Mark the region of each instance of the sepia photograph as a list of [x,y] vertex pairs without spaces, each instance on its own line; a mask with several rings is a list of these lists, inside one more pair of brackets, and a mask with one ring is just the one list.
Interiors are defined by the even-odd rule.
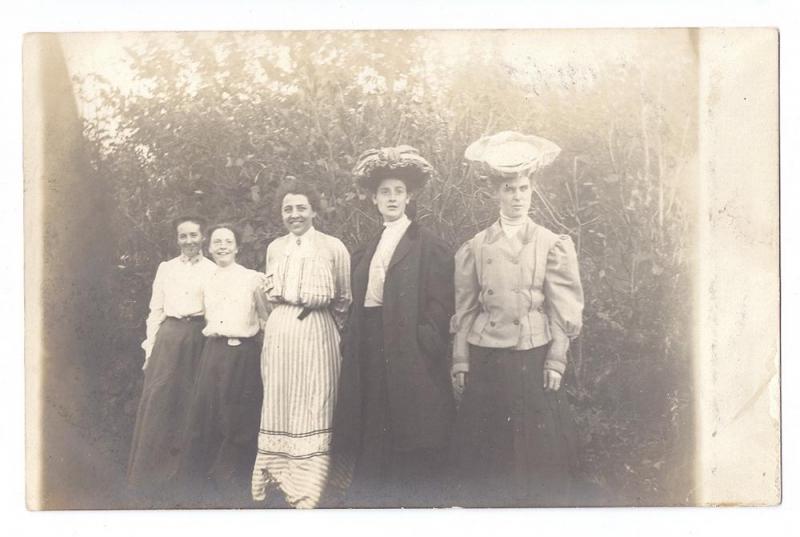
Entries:
[[[27,508],[33,510],[571,507],[774,505],[781,503],[778,179],[778,32],[774,29],[674,29],[635,29],[30,33],[24,39],[26,458]],[[747,184],[730,179],[743,168],[760,180]]]

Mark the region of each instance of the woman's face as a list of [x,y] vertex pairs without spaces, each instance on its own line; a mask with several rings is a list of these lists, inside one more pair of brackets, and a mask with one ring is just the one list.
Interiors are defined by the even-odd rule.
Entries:
[[182,255],[192,258],[199,254],[201,250],[204,238],[202,233],[201,226],[197,223],[190,221],[181,222],[177,227],[177,241]]
[[220,266],[227,266],[234,262],[238,249],[234,233],[230,229],[222,228],[214,230],[209,241],[209,250],[215,262]]
[[405,214],[406,207],[411,199],[411,196],[407,189],[405,182],[399,179],[388,178],[382,180],[372,198],[373,202],[382,216],[385,222],[395,221]]
[[529,176],[517,176],[517,177],[505,180],[498,184],[497,193],[501,212],[507,217],[512,218],[516,218],[526,216],[529,211],[531,203],[532,190]]
[[291,193],[284,196],[281,207],[282,220],[287,230],[292,233],[299,236],[306,232],[311,226],[316,213],[309,202],[307,196],[300,194],[293,194]]

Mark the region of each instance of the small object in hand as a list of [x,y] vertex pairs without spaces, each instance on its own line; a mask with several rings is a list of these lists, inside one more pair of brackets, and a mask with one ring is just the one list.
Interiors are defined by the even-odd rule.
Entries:
[[230,346],[235,347],[241,345],[241,340],[240,340],[236,338],[228,338],[226,343]]
[[303,309],[297,317],[298,320],[302,320],[306,318],[311,312],[311,308],[304,308]]

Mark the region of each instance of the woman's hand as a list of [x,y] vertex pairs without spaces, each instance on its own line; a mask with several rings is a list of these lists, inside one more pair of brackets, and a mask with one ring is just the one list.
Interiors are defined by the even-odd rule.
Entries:
[[547,364],[557,364],[564,365],[567,361],[567,354],[569,347],[569,339],[560,332],[554,331],[552,340],[547,353],[543,377],[543,388],[547,391],[559,391],[562,380],[562,374]]
[[142,366],[142,370],[146,370],[150,356],[152,352],[152,346],[146,345],[148,346],[144,346],[145,358],[144,362]]
[[548,369],[544,369],[544,386],[545,391],[558,391],[560,388],[562,379],[562,375],[556,371]]
[[269,302],[277,302],[280,300],[280,296],[274,292],[274,278],[272,274],[260,274],[260,289],[263,294]]

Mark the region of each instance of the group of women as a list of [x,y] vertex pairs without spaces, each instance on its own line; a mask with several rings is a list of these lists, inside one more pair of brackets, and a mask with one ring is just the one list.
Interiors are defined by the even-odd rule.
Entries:
[[[206,230],[202,218],[184,217],[174,221],[180,256],[160,264],[154,282],[145,343],[144,387],[135,427],[127,481],[154,507],[336,507],[524,506],[568,504],[575,460],[574,423],[560,388],[570,340],[580,332],[583,300],[575,250],[570,237],[553,233],[528,218],[535,173],[555,160],[560,148],[543,138],[507,131],[482,138],[469,146],[464,155],[488,180],[499,206],[499,218],[452,254],[444,242],[414,221],[409,205],[435,171],[428,161],[409,145],[364,151],[352,172],[359,186],[368,192],[384,223],[381,233],[349,253],[341,241],[313,227],[320,199],[313,186],[293,179],[285,183],[276,197],[287,234],[270,242],[263,274],[237,265],[238,231],[225,223]],[[213,263],[202,254],[205,237]]]

